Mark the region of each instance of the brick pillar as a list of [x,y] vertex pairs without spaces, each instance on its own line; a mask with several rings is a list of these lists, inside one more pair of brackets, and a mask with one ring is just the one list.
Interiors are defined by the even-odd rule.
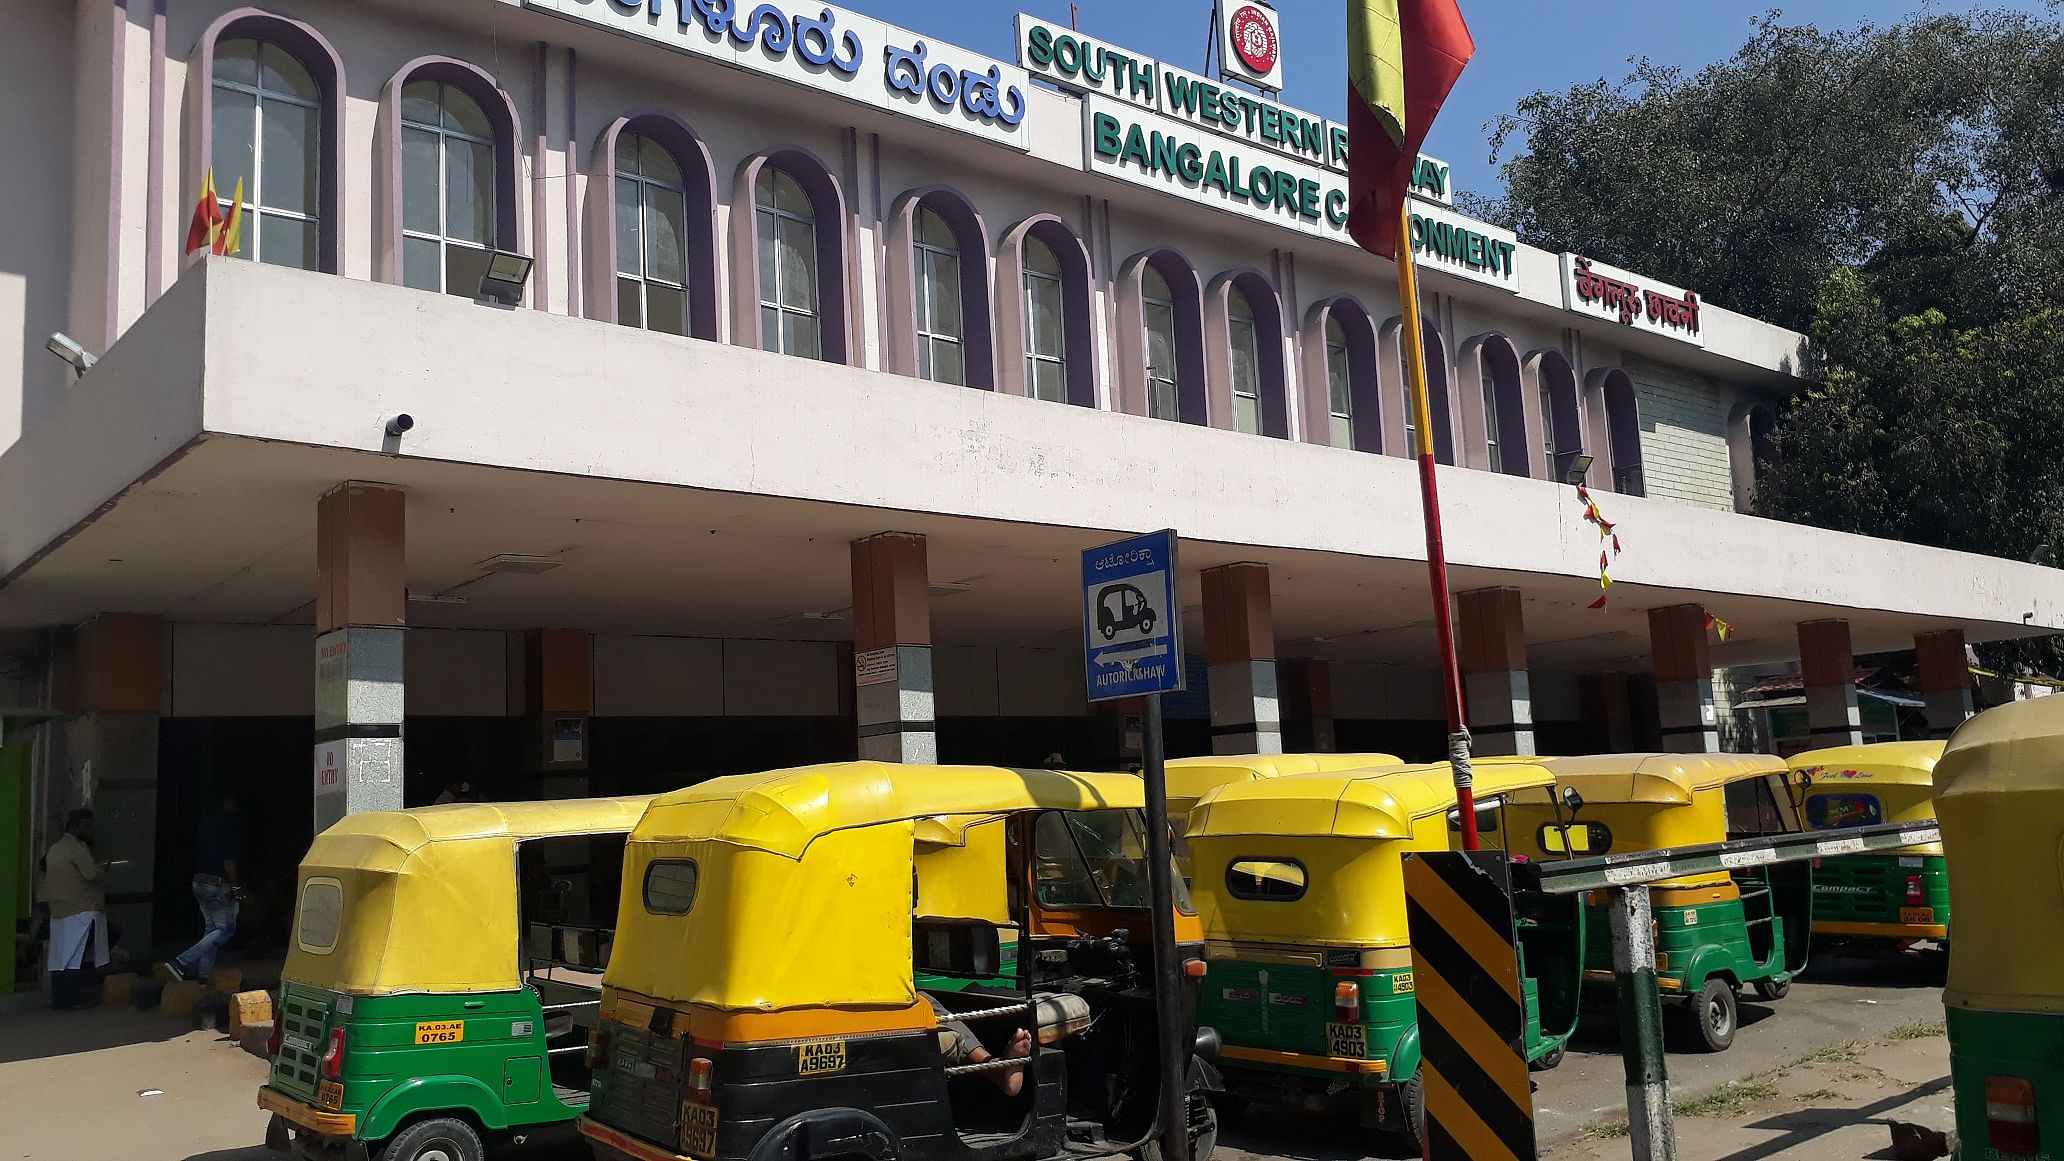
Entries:
[[[151,948],[155,887],[160,721],[167,704],[168,627],[158,616],[108,613],[81,624],[58,661],[60,710],[73,715],[62,727],[61,760],[47,793],[38,841],[45,850],[61,831],[62,814],[81,805],[96,811],[96,855],[123,863],[109,869],[106,883],[110,924],[122,930],[122,946],[139,959]],[[227,785],[184,788],[197,797],[220,793]],[[166,851],[168,860],[186,860],[191,852]],[[42,849],[31,852],[40,861]]]
[[1660,727],[1660,749],[1669,752],[1718,752],[1719,744],[1711,665],[1704,610],[1700,605],[1690,604],[1651,609],[1649,618]]
[[545,798],[585,797],[592,792],[588,771],[589,721],[593,711],[592,643],[586,631],[567,629],[531,629],[524,636],[524,711],[531,769],[540,775],[539,788]]
[[1915,635],[1915,646],[1918,685],[1926,704],[1926,714],[1930,736],[1945,739],[1975,710],[1965,635],[1960,628]]
[[1466,592],[1459,595],[1459,651],[1474,752],[1489,755],[1531,755],[1537,753],[1533,722],[1520,589],[1501,587]]
[[1242,562],[1206,570],[1202,574],[1213,747],[1214,754],[1254,754],[1283,752],[1269,571],[1265,564]]
[[936,729],[929,615],[927,544],[922,535],[886,532],[851,542],[854,639],[855,707],[860,759],[927,764],[937,761]]
[[314,829],[319,833],[348,813],[403,807],[404,637],[407,605],[405,492],[387,485],[349,482],[337,486],[318,500],[315,666]]
[[1330,660],[1298,658],[1278,661],[1281,695],[1281,717],[1285,750],[1302,753],[1330,753],[1338,750],[1335,732]]
[[1797,624],[1804,689],[1807,705],[1809,733],[1815,748],[1862,743],[1862,734],[1849,623],[1840,619],[1822,619]]

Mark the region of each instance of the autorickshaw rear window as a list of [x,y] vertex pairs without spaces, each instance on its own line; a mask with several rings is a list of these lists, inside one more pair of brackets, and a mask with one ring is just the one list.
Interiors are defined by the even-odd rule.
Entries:
[[1884,822],[1881,803],[1875,795],[1851,793],[1811,794],[1806,801],[1807,824],[1816,829],[1829,829],[1875,825]]
[[312,876],[303,884],[296,925],[296,940],[301,950],[315,954],[327,954],[334,950],[340,934],[343,916],[343,895],[340,880],[328,877]]
[[646,910],[656,914],[683,915],[692,908],[699,877],[698,867],[693,860],[676,860],[657,860],[648,865],[644,879],[642,897]]
[[1289,902],[1297,900],[1305,894],[1308,882],[1308,875],[1303,865],[1295,860],[1284,859],[1251,858],[1236,860],[1227,866],[1225,880],[1228,891],[1237,898],[1256,901]]

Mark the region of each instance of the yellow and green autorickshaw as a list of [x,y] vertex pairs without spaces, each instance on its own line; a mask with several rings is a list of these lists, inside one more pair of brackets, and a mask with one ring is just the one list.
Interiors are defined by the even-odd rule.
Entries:
[[[1209,965],[1199,1019],[1219,1032],[1225,1093],[1220,1102],[1230,1110],[1250,1101],[1318,1108],[1340,1098],[1357,1101],[1364,1125],[1417,1140],[1422,1116],[1416,1000],[1403,878],[1406,853],[1455,849],[1460,830],[1450,766],[1444,763],[1298,775],[1269,780],[1229,783],[1205,796],[1190,815],[1193,891],[1206,936]],[[1578,899],[1530,892],[1516,874],[1517,935],[1526,1020],[1524,1050],[1537,1066],[1553,1067],[1577,1024],[1584,955]],[[1544,794],[1554,775],[1538,764],[1511,762],[1483,765],[1475,773],[1479,825],[1486,848],[1502,841],[1507,794],[1531,788]]]
[[2064,697],[2043,697],[1986,710],[1964,723],[1952,737],[1934,771],[1934,802],[1945,853],[1956,868],[1949,890],[1956,921],[1944,998],[1961,1157],[2013,1161],[2057,1156],[2064,1147],[2064,951]]
[[268,1078],[257,1099],[274,1117],[267,1141],[311,1158],[378,1156],[383,1161],[480,1161],[486,1144],[576,1118],[588,1102],[587,1037],[597,1021],[602,971],[610,951],[624,841],[650,799],[640,797],[443,806],[349,815],[316,836],[299,869],[296,914],[284,969]]
[[1403,761],[1396,755],[1381,753],[1302,753],[1294,754],[1220,755],[1179,758],[1166,762],[1168,814],[1173,831],[1176,864],[1186,879],[1190,873],[1186,832],[1189,813],[1203,796],[1222,785],[1307,773],[1399,766]]
[[[1901,946],[1920,940],[1947,940],[1950,909],[1947,869],[1939,841],[1893,851],[1839,855],[1818,860],[1814,874],[1813,936],[1821,940],[1892,942]],[[1944,748],[1943,742],[1920,740],[1876,743],[1820,749],[1794,755],[1790,761],[1803,796],[1803,817],[1808,829],[1827,830],[1892,823],[1924,822],[1934,818],[1933,772]]]
[[[1776,756],[1731,754],[1615,754],[1541,759],[1555,777],[1556,795],[1526,795],[1511,807],[1514,849],[1543,859],[1582,858],[1607,854],[1694,846],[1800,829],[1786,761]],[[1810,864],[1746,865],[1740,869],[1664,880],[1651,885],[1657,975],[1676,1047],[1684,1051],[1718,1052],[1731,1046],[1738,1026],[1738,991],[1749,986],[1766,1002],[1781,999],[1807,963],[1812,902]],[[1613,983],[1609,914],[1602,898],[1587,908],[1587,982],[1608,989]]]
[[[1194,1157],[1208,1161],[1216,1133],[1209,1066],[1195,1057],[1194,991],[1204,963],[1198,922],[1176,880],[1175,951],[1194,967],[1181,976],[1179,1028],[1158,1023],[1143,783],[1133,775],[851,762],[714,780],[657,798],[627,845],[615,952],[605,979],[601,1026],[590,1042],[595,1097],[579,1126],[602,1161],[1029,1161],[1125,1153],[1155,1159],[1163,1042],[1183,1046],[1187,1127]],[[1007,934],[1019,948],[1007,974],[1001,947]]]

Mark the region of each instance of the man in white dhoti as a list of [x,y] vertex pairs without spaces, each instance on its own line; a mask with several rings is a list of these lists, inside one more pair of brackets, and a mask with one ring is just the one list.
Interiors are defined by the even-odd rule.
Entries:
[[105,897],[105,874],[108,863],[96,859],[91,846],[95,836],[93,811],[81,807],[67,814],[64,834],[45,855],[45,897],[51,916],[47,964],[50,973],[52,1007],[77,1008],[94,1006],[94,999],[89,994],[90,968],[105,967],[109,961]]

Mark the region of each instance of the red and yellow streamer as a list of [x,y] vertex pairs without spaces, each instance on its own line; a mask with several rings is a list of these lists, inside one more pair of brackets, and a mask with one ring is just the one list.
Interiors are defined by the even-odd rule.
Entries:
[[1607,608],[1609,590],[1613,582],[1609,571],[1611,562],[1621,552],[1621,544],[1614,523],[1605,519],[1600,508],[1586,486],[1579,484],[1576,489],[1577,496],[1583,507],[1583,519],[1598,528],[1601,546],[1598,569],[1601,595],[1587,607],[1596,610]]

